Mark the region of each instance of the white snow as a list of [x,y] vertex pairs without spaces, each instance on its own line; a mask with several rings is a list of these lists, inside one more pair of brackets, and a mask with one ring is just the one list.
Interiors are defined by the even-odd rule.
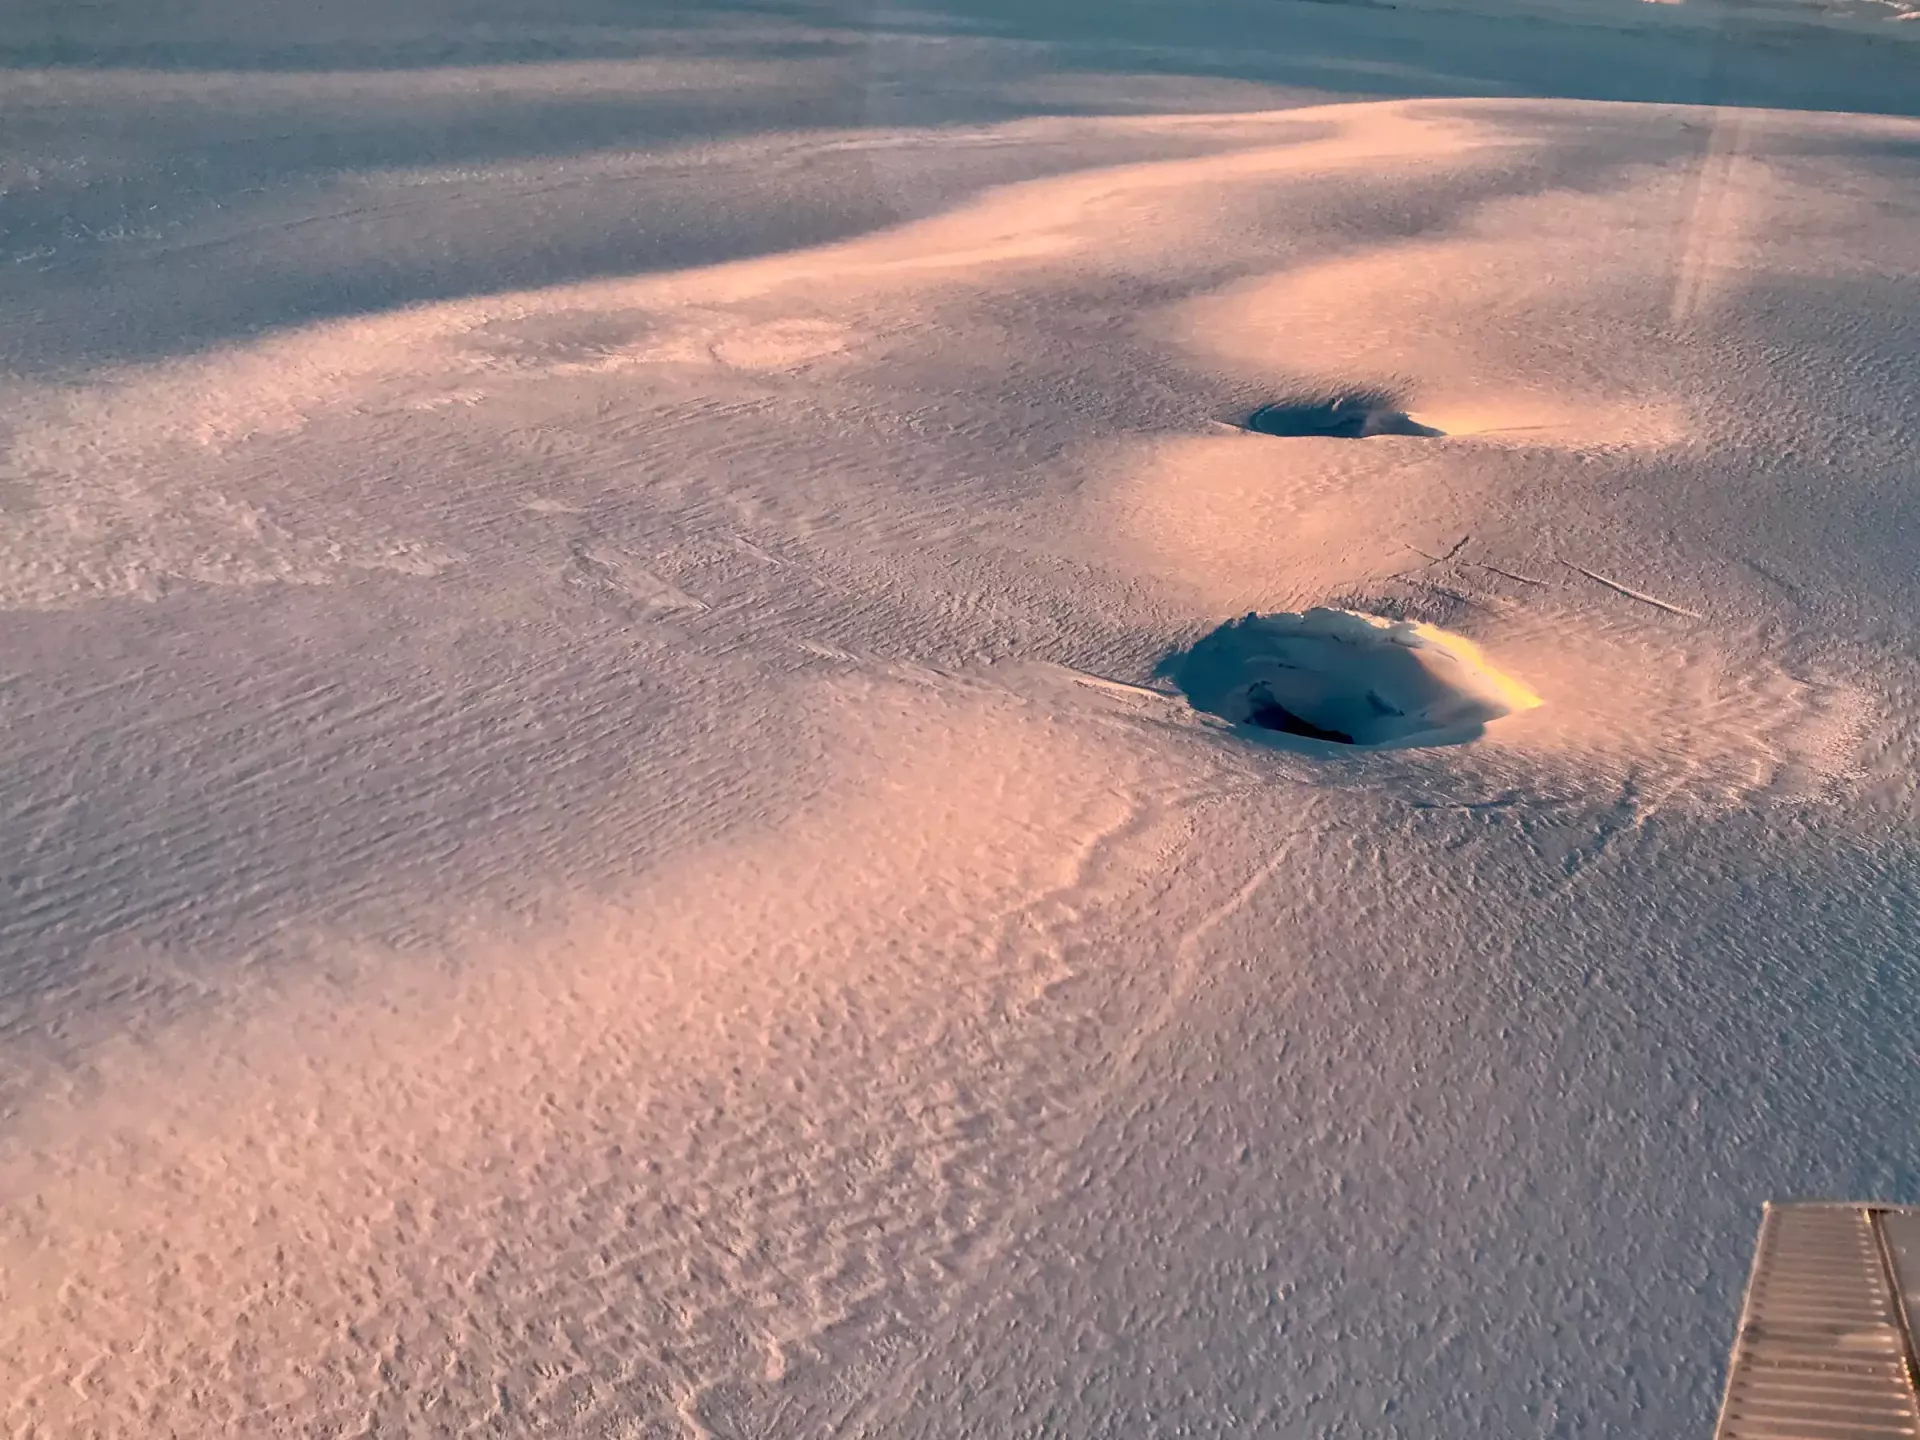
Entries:
[[[1920,832],[1916,814],[1920,272],[1920,31],[1870,11],[1530,0],[747,6],[348,5],[109,4],[0,16],[0,1407],[9,1434],[44,1436],[1684,1436],[1709,1427],[1762,1199],[1920,1196]],[[1413,420],[1327,434],[1253,432],[1262,406],[1370,395]],[[1249,733],[1254,687],[1349,746]],[[1250,635],[1204,695],[1180,660]]]

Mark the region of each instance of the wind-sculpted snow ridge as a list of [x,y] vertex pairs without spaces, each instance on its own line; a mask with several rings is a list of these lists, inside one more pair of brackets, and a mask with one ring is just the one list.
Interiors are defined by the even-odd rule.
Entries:
[[1525,685],[1491,668],[1469,640],[1418,622],[1395,621],[1338,609],[1315,608],[1300,614],[1249,615],[1219,627],[1187,650],[1168,657],[1161,668],[1196,708],[1238,725],[1339,744],[1372,747],[1451,744],[1478,738],[1488,723],[1542,703]]

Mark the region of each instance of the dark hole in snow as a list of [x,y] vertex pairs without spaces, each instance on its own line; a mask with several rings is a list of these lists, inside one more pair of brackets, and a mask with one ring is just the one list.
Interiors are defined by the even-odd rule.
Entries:
[[1356,747],[1396,747],[1456,744],[1479,737],[1488,722],[1540,703],[1524,685],[1488,667],[1471,641],[1425,625],[1321,607],[1301,613],[1251,614],[1220,626],[1187,649],[1170,654],[1159,667],[1194,707],[1244,729]]
[[1273,697],[1270,687],[1263,682],[1257,682],[1247,691],[1250,710],[1246,723],[1263,729],[1341,744],[1353,745],[1355,737],[1344,732],[1322,727],[1290,711]]
[[1280,437],[1325,437],[1358,439],[1384,435],[1433,438],[1445,433],[1419,423],[1397,407],[1393,397],[1377,393],[1360,393],[1328,398],[1308,398],[1277,401],[1258,408],[1244,421],[1245,428],[1259,434]]

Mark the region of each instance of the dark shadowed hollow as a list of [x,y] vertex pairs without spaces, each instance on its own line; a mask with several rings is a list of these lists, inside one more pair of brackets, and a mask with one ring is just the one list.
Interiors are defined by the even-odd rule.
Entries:
[[1413,420],[1391,395],[1381,392],[1363,392],[1330,397],[1297,397],[1269,403],[1254,411],[1243,424],[1254,433],[1284,438],[1317,437],[1360,439],[1386,435],[1425,438],[1440,437],[1444,432]]
[[1194,708],[1245,729],[1340,745],[1393,748],[1464,743],[1481,735],[1488,722],[1540,703],[1525,686],[1488,667],[1470,642],[1429,626],[1318,607],[1303,613],[1251,614],[1226,623],[1162,662],[1158,673],[1173,682]]

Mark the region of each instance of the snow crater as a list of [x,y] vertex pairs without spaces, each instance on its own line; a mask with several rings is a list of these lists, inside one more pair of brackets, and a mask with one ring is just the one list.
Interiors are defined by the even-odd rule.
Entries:
[[1244,428],[1255,433],[1279,437],[1325,437],[1359,439],[1385,435],[1433,438],[1445,433],[1417,422],[1401,409],[1392,395],[1382,392],[1361,392],[1327,397],[1283,399],[1262,406],[1245,419]]
[[1386,619],[1340,609],[1316,608],[1301,613],[1251,614],[1220,626],[1186,650],[1171,654],[1159,667],[1195,708],[1239,726],[1325,742],[1366,747],[1398,747],[1455,744],[1478,738],[1489,722],[1542,703],[1525,685],[1491,667],[1470,640],[1422,623]]

